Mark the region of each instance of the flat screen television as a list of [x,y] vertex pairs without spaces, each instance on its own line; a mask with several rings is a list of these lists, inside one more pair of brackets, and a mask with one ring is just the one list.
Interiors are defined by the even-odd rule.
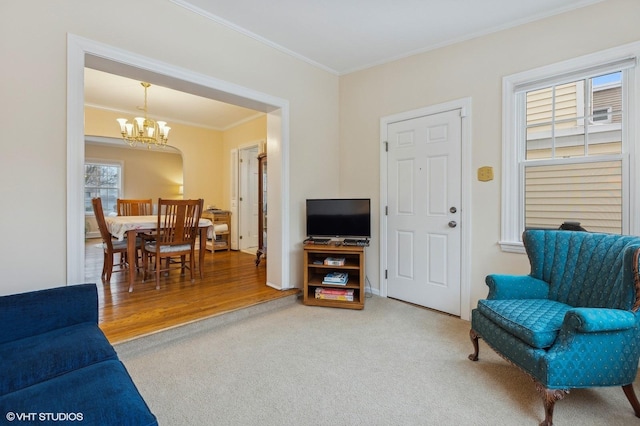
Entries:
[[367,238],[371,237],[371,226],[370,199],[361,199],[352,198],[348,199],[306,199],[306,228],[307,236],[312,237],[355,237]]

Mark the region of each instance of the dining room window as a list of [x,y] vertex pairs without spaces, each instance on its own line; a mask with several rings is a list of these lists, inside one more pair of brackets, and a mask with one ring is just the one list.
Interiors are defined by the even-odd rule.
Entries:
[[105,215],[116,212],[117,205],[117,200],[120,196],[122,191],[122,164],[118,162],[96,161],[86,161],[85,166],[84,197],[84,206],[86,214],[93,214],[92,198],[100,197],[101,199]]

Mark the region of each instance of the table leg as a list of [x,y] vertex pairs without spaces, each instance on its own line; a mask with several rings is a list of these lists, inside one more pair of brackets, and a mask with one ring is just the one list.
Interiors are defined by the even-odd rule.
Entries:
[[207,227],[200,227],[199,259],[198,269],[201,280],[203,277],[203,268],[205,255],[207,236]]
[[137,251],[136,246],[137,230],[133,229],[127,231],[127,253],[129,272],[129,292],[133,292],[133,284],[135,280],[136,264]]

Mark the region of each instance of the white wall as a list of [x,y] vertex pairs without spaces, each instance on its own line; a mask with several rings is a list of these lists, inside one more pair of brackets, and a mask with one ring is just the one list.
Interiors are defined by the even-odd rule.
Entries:
[[[640,40],[640,2],[636,0],[609,0],[582,9],[404,59],[341,77],[340,84],[340,159],[341,189],[344,194],[371,197],[374,207],[379,204],[380,118],[385,116],[468,97],[472,98],[472,203],[471,309],[487,292],[483,278],[489,273],[529,273],[529,265],[525,255],[502,253],[497,243],[500,237],[501,148],[502,78],[507,75]],[[379,289],[379,217],[375,217],[373,225],[374,236],[367,257],[367,273],[374,289]],[[495,180],[483,183],[476,180],[476,169],[485,165],[495,167]]]
[[[302,280],[300,242],[304,237],[304,217],[301,211],[305,196],[312,188],[324,186],[338,190],[338,166],[334,160],[338,143],[338,77],[293,58],[190,12],[168,1],[141,0],[131,1],[88,2],[83,0],[37,1],[27,2],[3,2],[0,8],[0,56],[4,65],[0,70],[0,114],[3,131],[0,165],[1,199],[20,201],[20,208],[4,209],[0,223],[0,233],[7,242],[0,249],[0,294],[8,294],[66,284],[66,189],[67,34],[72,34],[222,80],[289,101],[290,113],[290,242],[293,252],[283,260],[289,264],[292,280]],[[323,173],[313,173],[308,164],[324,164]],[[43,244],[47,245],[46,253],[37,248]],[[282,285],[300,285],[294,282]]]

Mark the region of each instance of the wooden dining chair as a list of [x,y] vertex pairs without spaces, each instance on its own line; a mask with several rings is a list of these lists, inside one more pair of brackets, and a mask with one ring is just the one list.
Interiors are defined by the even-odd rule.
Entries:
[[117,214],[120,216],[130,216],[153,215],[153,206],[152,199],[123,199],[117,198]]
[[[146,279],[149,268],[149,258],[154,257],[154,269],[156,281],[156,289],[160,289],[160,274],[171,270],[172,258],[180,257],[181,276],[185,273],[185,269],[189,268],[191,281],[194,282],[195,256],[195,250],[196,240],[199,233],[199,222],[203,206],[203,199],[185,200],[169,200],[160,198],[158,201],[157,226],[158,231],[155,241],[145,243],[143,247],[143,257],[142,261],[143,275],[143,283]],[[166,259],[165,267],[162,269],[162,259]],[[199,267],[200,278],[202,278],[202,266]],[[189,264],[186,263],[186,256],[189,256]]]
[[[121,272],[127,270],[129,265],[126,263],[127,253],[127,240],[119,241],[112,236],[108,230],[102,205],[101,198],[93,198],[92,203],[93,209],[101,236],[104,256],[102,273],[101,276],[103,283],[109,283],[113,272]],[[120,262],[114,266],[114,254],[120,253]],[[141,248],[141,244],[137,242],[136,249]],[[117,266],[117,269],[113,269]]]

